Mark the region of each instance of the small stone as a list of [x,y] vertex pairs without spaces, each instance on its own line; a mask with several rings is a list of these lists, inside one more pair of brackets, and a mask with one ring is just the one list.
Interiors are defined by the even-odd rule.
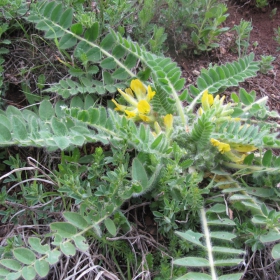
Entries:
[[200,72],[196,70],[193,70],[192,72],[195,76],[199,76],[200,74]]

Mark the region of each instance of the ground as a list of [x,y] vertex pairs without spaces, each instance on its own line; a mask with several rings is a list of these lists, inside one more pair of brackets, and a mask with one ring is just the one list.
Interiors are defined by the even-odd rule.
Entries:
[[[257,9],[247,4],[242,5],[233,3],[229,3],[228,16],[225,26],[232,27],[239,24],[242,19],[249,21],[252,21],[253,28],[250,35],[250,44],[247,53],[254,52],[256,60],[260,60],[261,56],[270,55],[276,58],[273,62],[273,70],[269,71],[266,75],[260,73],[257,77],[252,78],[241,84],[247,91],[255,90],[258,97],[269,96],[269,105],[271,109],[280,112],[280,58],[278,49],[280,45],[274,40],[275,34],[274,30],[280,25],[280,3],[276,3],[264,9]],[[234,49],[236,34],[234,31],[228,31],[223,35],[219,48],[209,53],[200,56],[181,53],[180,51],[171,51],[170,55],[175,59],[182,68],[184,77],[186,78],[189,83],[195,83],[200,68],[207,68],[210,63],[214,64],[216,63],[221,64],[238,59],[238,53]],[[277,13],[273,16],[271,16],[272,10],[277,8]],[[227,93],[233,92],[235,88],[227,89]]]

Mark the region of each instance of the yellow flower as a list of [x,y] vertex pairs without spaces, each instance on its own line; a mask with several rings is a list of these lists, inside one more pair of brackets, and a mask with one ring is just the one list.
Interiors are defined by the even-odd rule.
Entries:
[[208,93],[208,90],[205,90],[203,93],[201,100],[203,110],[205,110],[205,111],[209,109],[213,104],[214,100],[213,95]]
[[115,110],[125,112],[128,118],[134,118],[135,121],[142,120],[146,122],[150,122],[154,121],[154,117],[151,112],[151,107],[150,102],[156,93],[156,92],[152,90],[151,86],[148,86],[147,90],[143,83],[137,79],[133,79],[130,84],[130,88],[128,88],[124,91],[117,89],[122,96],[131,106],[129,107],[118,104],[113,98],[112,101],[116,106]]
[[164,124],[167,130],[170,131],[168,130],[172,129],[173,123],[173,115],[171,114],[166,114],[168,115],[164,116],[163,121],[164,119]]
[[129,107],[122,105],[118,104],[113,98],[112,101],[116,106],[115,110],[118,111],[122,111],[123,112]]
[[128,118],[131,118],[136,117],[136,113],[132,111],[125,110],[124,112],[126,113]]
[[147,101],[149,101],[153,98],[156,93],[155,91],[152,91],[151,87],[149,84],[148,89]]
[[146,100],[140,100],[138,103],[137,108],[140,113],[144,114],[148,114],[150,112],[151,108],[149,104]]
[[137,99],[136,101],[135,98],[129,94],[128,94],[124,92],[120,89],[118,89],[119,92],[127,102],[131,104],[132,106],[137,107],[138,101],[137,103]]
[[213,146],[217,147],[220,153],[222,154],[226,152],[229,152],[231,149],[229,144],[221,142],[213,138],[211,138],[210,141]]
[[138,100],[141,100],[145,98],[146,90],[145,86],[143,84],[140,80],[136,79],[134,80],[132,80],[130,86],[133,91],[135,94]]
[[127,94],[133,97],[134,97],[133,93],[131,89],[132,88],[127,88],[125,91]]
[[139,114],[140,119],[145,122],[153,122],[154,120],[154,118],[147,116],[143,114]]

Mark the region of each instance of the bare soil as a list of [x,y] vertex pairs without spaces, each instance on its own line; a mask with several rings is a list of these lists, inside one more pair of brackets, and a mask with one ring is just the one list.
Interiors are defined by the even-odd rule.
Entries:
[[[275,30],[280,24],[280,2],[274,3],[264,9],[258,9],[247,4],[242,5],[235,3],[228,3],[228,11],[229,15],[224,25],[231,28],[239,24],[242,19],[252,22],[253,28],[250,35],[250,44],[247,53],[254,52],[256,60],[260,60],[261,56],[272,55],[275,59],[272,64],[274,69],[265,74],[259,73],[256,77],[248,79],[240,85],[248,91],[255,90],[258,97],[269,96],[268,103],[271,109],[280,112],[280,52],[276,49],[280,47],[274,39],[275,35]],[[231,30],[222,35],[219,48],[209,53],[200,56],[192,55],[171,50],[170,54],[177,62],[182,67],[183,75],[186,78],[188,83],[193,83],[196,81],[200,68],[208,68],[209,64],[223,64],[227,62],[233,61],[238,59],[238,55],[235,42],[236,38],[236,32]],[[277,8],[276,14],[271,17],[272,9]],[[237,89],[231,88],[227,90],[228,94]]]

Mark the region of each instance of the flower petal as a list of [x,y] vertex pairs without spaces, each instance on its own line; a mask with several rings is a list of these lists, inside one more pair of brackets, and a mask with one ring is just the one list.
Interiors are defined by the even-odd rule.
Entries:
[[173,123],[173,116],[172,114],[168,114],[163,118],[164,120],[164,124],[167,130],[170,131],[168,130],[172,129]]
[[125,110],[125,112],[128,118],[131,118],[136,117],[136,113],[133,111],[131,111]]
[[124,92],[120,89],[118,89],[119,93],[123,96],[126,101],[135,107],[137,107],[137,103],[138,104],[136,99],[135,99],[130,95]]
[[138,79],[134,79],[136,80],[132,80],[130,86],[133,91],[135,94],[138,100],[144,99],[146,94],[146,89],[142,82]]
[[212,145],[218,148],[219,152],[223,154],[223,153],[228,152],[232,149],[231,148],[229,144],[221,142],[213,138],[211,138],[210,141]]
[[138,103],[137,107],[139,112],[143,114],[148,114],[150,112],[151,108],[149,103],[145,100],[140,100]]
[[152,122],[153,120],[153,119],[143,114],[139,114],[139,116],[141,119],[142,120],[145,122]]
[[153,98],[156,93],[155,91],[152,91],[152,89],[150,85],[148,87],[147,101],[149,101]]
[[118,104],[113,98],[112,101],[116,106],[115,110],[117,111],[121,111],[123,112],[126,110],[124,109],[128,109],[126,108],[128,107]]
[[213,104],[214,101],[213,96],[213,95],[208,93],[208,90],[205,90],[203,93],[201,100],[203,110],[205,110],[205,111],[209,109]]
[[133,97],[134,97],[133,93],[131,89],[132,88],[126,88],[125,92],[129,95]]

